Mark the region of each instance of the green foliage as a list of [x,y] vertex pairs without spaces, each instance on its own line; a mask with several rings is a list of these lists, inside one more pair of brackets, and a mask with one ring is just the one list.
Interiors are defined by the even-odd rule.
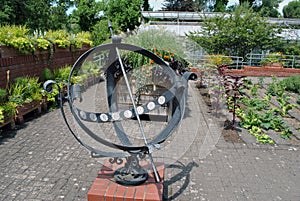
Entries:
[[166,11],[191,11],[189,12],[195,11],[198,6],[200,2],[190,0],[180,1],[167,0],[163,2],[163,7],[162,9]]
[[29,29],[25,26],[14,26],[16,25],[8,26],[1,26],[0,24],[0,44],[6,45],[12,47],[13,47],[26,54],[31,53],[35,50],[33,41],[30,36],[29,31]]
[[[92,40],[94,45],[100,45],[109,39],[111,35],[108,28],[108,23],[107,19],[102,19],[96,23],[93,27],[93,29],[91,35]],[[116,35],[118,29],[119,29],[117,24],[114,22],[112,22],[113,29]]]
[[290,77],[289,77],[282,80],[282,81],[286,88],[284,88],[288,91],[300,94],[300,75],[295,75]]
[[280,95],[278,94],[283,94],[285,91],[286,87],[284,83],[279,80],[276,76],[273,76],[271,82],[267,84],[268,88],[267,89],[267,94],[269,94],[273,96]]
[[58,47],[65,48],[69,47],[71,43],[69,39],[69,33],[65,30],[58,30],[54,31],[50,30],[51,31],[46,32],[45,37],[49,40],[54,44],[58,46]]
[[260,65],[264,65],[268,63],[282,63],[280,64],[284,65],[284,62],[281,60],[285,59],[285,55],[283,53],[279,52],[273,52],[268,54],[263,58],[265,59],[262,59],[260,63],[262,64]]
[[224,65],[228,65],[233,64],[233,60],[229,57],[224,55],[220,55],[219,54],[215,55],[208,55],[206,58],[208,63],[216,66]]
[[61,67],[58,69],[54,70],[55,81],[58,83],[62,83],[66,84],[68,82],[68,78],[71,71],[72,67],[68,65],[67,65],[63,67]]
[[38,81],[38,78],[34,77],[30,77],[26,76],[28,77],[22,77],[16,78],[14,82],[9,88],[9,101],[10,101],[18,105],[22,105],[21,104],[30,102],[34,100],[42,100],[42,89],[41,85]]
[[140,25],[141,10],[140,8],[141,4],[141,0],[111,0],[109,1],[108,1],[106,6],[105,9],[105,14],[108,19],[117,24],[121,31],[125,32],[128,30],[133,30],[138,26]]
[[194,40],[210,54],[214,54],[237,55],[243,57],[254,49],[259,49],[264,50],[269,49],[275,45],[279,40],[278,34],[281,31],[272,25],[267,22],[264,18],[260,17],[260,14],[255,12],[250,8],[246,8],[243,6],[241,6],[232,13],[226,15],[230,15],[225,17],[225,14],[216,16],[216,17],[204,19],[203,24],[203,30],[199,31],[192,32],[187,36]]
[[179,56],[179,54],[181,58],[185,58],[185,54],[183,50],[182,44],[178,43],[178,38],[176,38],[176,35],[172,32],[162,28],[159,29],[151,29],[140,31],[124,39],[125,44],[126,43],[133,44],[144,48],[149,50],[153,50],[155,48],[160,51],[163,50],[171,50],[174,54]]
[[105,1],[86,0],[84,1],[75,1],[75,4],[76,8],[73,12],[70,17],[72,19],[70,19],[73,24],[76,24],[80,26],[79,31],[92,31],[92,27],[97,24],[97,23],[101,18],[101,16],[99,16],[100,11],[104,11],[104,5]]
[[54,79],[54,76],[52,72],[49,68],[44,68],[42,72],[42,80],[44,81]]
[[287,4],[289,5],[284,6],[283,9],[283,14],[285,18],[300,18],[300,1],[292,1]]
[[272,17],[276,18],[281,16],[282,15],[278,12],[279,4],[283,0],[263,0],[260,6],[255,5],[254,8],[256,11],[260,11],[261,15],[265,17]]
[[7,93],[5,89],[1,89],[0,87],[0,104],[5,102],[7,98]]
[[74,35],[73,35],[70,37],[71,43],[72,44],[76,47],[74,48],[82,48],[82,45],[85,44],[92,46],[93,44],[92,39],[91,41],[91,36],[90,32],[85,32],[83,31],[78,33]]
[[0,124],[4,122],[4,114],[3,109],[0,105]]
[[48,40],[44,38],[37,38],[36,40],[35,38],[35,43],[39,49],[46,50],[51,46],[51,42]]
[[288,113],[291,109],[295,107],[297,108],[297,105],[292,103],[289,103],[290,97],[290,96],[286,94],[282,94],[279,96],[278,94],[277,99],[277,101],[280,106],[280,108],[275,108],[274,111],[275,111],[281,115],[281,116],[286,117]]

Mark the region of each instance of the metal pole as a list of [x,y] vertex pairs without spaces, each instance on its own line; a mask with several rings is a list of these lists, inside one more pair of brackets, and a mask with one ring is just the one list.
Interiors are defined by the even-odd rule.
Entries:
[[[127,88],[129,92],[130,98],[133,105],[134,111],[135,111],[139,126],[144,142],[147,147],[149,146],[149,145],[146,138],[143,126],[138,113],[137,109],[130,86],[123,64],[119,51],[119,50],[116,46],[116,51],[120,65],[125,81]],[[161,180],[160,176],[159,175],[153,160],[152,155],[150,152],[148,153],[150,160],[150,162],[154,172],[156,182],[160,182]]]

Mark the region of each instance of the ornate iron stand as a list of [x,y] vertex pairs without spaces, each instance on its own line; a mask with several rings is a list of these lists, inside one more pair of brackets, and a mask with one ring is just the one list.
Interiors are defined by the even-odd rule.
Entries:
[[[133,154],[125,159],[127,160],[124,166],[116,170],[114,174],[114,178],[117,183],[122,185],[129,186],[134,186],[139,185],[145,182],[148,178],[148,174],[146,170],[142,167],[140,166],[138,156],[137,154]],[[109,160],[112,164],[114,161]]]

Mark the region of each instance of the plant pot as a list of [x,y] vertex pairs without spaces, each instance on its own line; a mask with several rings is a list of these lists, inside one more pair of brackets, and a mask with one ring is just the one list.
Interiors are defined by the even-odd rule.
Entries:
[[13,117],[4,117],[4,122],[2,123],[0,123],[0,128],[1,128],[9,124],[10,124],[11,129],[14,129],[15,127],[15,122]]
[[90,49],[92,47],[88,44],[83,44],[81,48],[76,48],[75,45],[71,44],[70,49],[71,52],[81,51],[85,51]]
[[48,48],[49,49],[44,49],[38,48],[36,47],[34,54],[35,55],[48,54],[50,53],[50,49]]
[[24,115],[25,115],[36,110],[37,110],[39,114],[41,113],[41,109],[42,101],[38,100],[33,100],[32,102],[28,103],[23,103],[22,105],[18,106],[16,110],[15,121],[19,123],[23,123],[24,121]]
[[54,45],[54,52],[70,52],[70,47],[65,47],[67,48],[60,47],[56,45]]
[[3,45],[1,45],[0,48],[0,58],[10,58],[17,57],[25,55],[25,54],[21,52],[17,49],[9,46]]

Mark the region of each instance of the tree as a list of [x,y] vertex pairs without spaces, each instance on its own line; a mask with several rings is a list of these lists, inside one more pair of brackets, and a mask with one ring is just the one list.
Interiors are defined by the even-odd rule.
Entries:
[[142,4],[143,11],[149,11],[150,9],[150,7],[149,0],[143,0],[143,6]]
[[105,11],[105,16],[110,20],[115,23],[120,27],[121,31],[133,30],[138,26],[140,25],[141,9],[141,1],[139,0],[108,0],[106,3]]
[[270,49],[275,44],[279,41],[277,34],[280,33],[280,30],[275,28],[274,26],[265,21],[265,19],[261,17],[259,13],[254,12],[252,8],[250,8],[243,6],[239,6],[235,12],[228,14],[225,18],[225,14],[219,15],[213,18],[204,19],[204,23],[202,31],[191,32],[188,36],[194,40],[208,52],[210,53],[217,54],[234,55],[244,57],[253,50],[257,49],[262,50]]
[[239,4],[241,5],[247,3],[250,5],[251,8],[254,4],[256,0],[239,0]]
[[47,1],[43,0],[0,0],[0,24],[26,25],[30,28],[34,30],[40,30],[57,29],[61,28],[66,25],[67,20],[66,10],[72,5],[72,0],[51,0]]
[[283,10],[283,14],[284,18],[300,18],[300,1],[296,0],[297,1],[293,1],[288,4],[289,5],[284,6]]
[[224,12],[226,9],[227,3],[228,5],[229,0],[216,0],[216,2],[214,6],[214,12]]
[[262,1],[261,5],[256,5],[254,6],[254,10],[259,12],[260,11],[262,15],[262,16],[267,17],[276,17],[276,18],[280,16],[281,15],[278,11],[279,5],[280,2],[281,4],[282,0],[262,0]]
[[75,2],[75,6],[76,8],[71,15],[71,21],[76,24],[78,24],[81,30],[79,31],[91,31],[93,26],[100,20],[101,16],[99,15],[100,11],[104,9],[104,4],[101,2],[93,0],[76,0]]
[[194,11],[194,4],[193,0],[166,0],[164,4],[163,5],[163,10],[168,11]]

